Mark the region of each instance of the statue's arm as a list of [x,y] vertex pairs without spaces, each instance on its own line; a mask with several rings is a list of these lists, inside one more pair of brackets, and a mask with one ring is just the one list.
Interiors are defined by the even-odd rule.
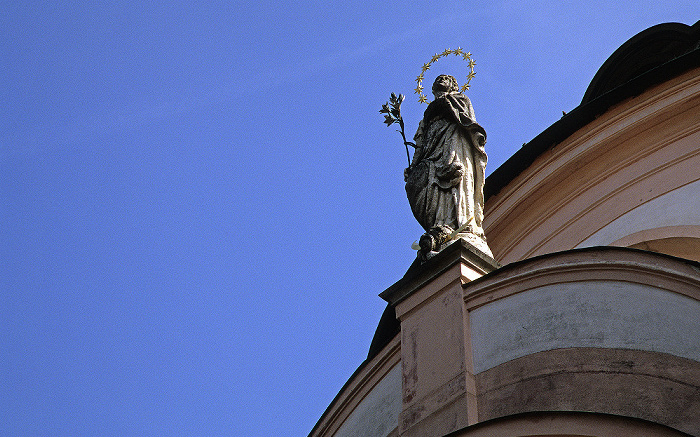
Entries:
[[406,142],[406,145],[410,145],[415,148],[412,161],[408,168],[404,169],[404,180],[407,181],[410,174],[413,168],[422,158],[422,148],[424,129],[424,123],[422,119],[419,123],[416,133],[414,136],[414,143]]
[[414,142],[413,147],[418,148],[420,147],[424,133],[424,122],[422,119],[419,123],[417,130],[414,136]]

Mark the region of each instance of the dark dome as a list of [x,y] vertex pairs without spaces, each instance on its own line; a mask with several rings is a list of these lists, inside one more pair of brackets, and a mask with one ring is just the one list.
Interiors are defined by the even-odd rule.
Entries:
[[691,26],[679,23],[666,23],[657,25],[643,31],[630,39],[613,53],[601,67],[592,80],[582,100],[583,105],[647,72],[694,50],[700,48],[700,20],[695,25]]

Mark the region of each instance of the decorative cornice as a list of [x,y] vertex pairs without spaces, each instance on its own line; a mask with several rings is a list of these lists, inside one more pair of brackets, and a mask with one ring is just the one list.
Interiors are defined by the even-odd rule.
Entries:
[[488,275],[463,285],[465,290],[464,301],[469,311],[489,303],[528,290],[550,284],[599,280],[620,281],[644,284],[649,284],[681,294],[696,300],[700,300],[700,263],[645,251],[634,249],[605,246],[572,250],[539,256],[510,264]]
[[499,268],[500,264],[493,259],[462,239],[458,239],[436,255],[421,264],[417,259],[406,273],[404,277],[378,295],[383,299],[395,306],[402,301],[454,266],[459,263],[467,263],[482,274],[486,274]]
[[[617,142],[629,132],[639,132],[639,125],[648,127],[652,117],[658,120],[664,107],[669,112],[682,102],[700,94],[700,74],[669,88],[642,99],[618,113],[608,115],[607,118],[596,120],[596,124],[577,136],[561,144],[544,160],[539,161],[529,170],[532,177],[522,180],[508,188],[489,208],[490,214],[506,215],[512,210],[514,199],[522,199],[553,178],[557,176],[556,171],[564,164],[578,160],[588,154],[596,155],[602,150],[608,150],[610,142]],[[631,159],[638,160],[686,136],[691,135],[700,130],[700,122],[688,129],[678,132],[659,143],[654,144],[640,155]],[[585,183],[578,192],[580,192],[607,176],[602,175]],[[628,166],[630,162],[624,162],[610,171]],[[525,191],[516,195],[520,191]]]

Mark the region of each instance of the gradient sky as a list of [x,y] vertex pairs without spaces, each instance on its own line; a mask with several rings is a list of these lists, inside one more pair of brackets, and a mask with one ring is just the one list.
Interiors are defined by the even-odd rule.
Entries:
[[[400,278],[416,255],[410,247],[422,232],[410,213],[402,181],[407,158],[398,133],[384,125],[378,111],[391,92],[408,94],[402,110],[411,138],[424,109],[412,92],[421,66],[436,52],[459,47],[472,52],[477,72],[469,92],[478,120],[488,132],[489,174],[531,138],[577,106],[598,68],[623,42],[654,24],[674,21],[693,25],[700,17],[700,1],[597,1],[275,2],[200,1],[116,2],[5,1],[0,18],[0,433],[9,436],[141,435],[160,436],[305,436],[365,356],[385,303],[376,295]],[[452,57],[434,63],[423,84],[428,88],[438,73],[449,73],[464,81],[467,65]]]

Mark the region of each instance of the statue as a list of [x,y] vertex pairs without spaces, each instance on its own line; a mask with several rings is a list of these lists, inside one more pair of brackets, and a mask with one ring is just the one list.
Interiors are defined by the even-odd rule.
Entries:
[[482,228],[484,199],[483,192],[487,156],[484,150],[486,131],[476,123],[474,111],[469,98],[460,92],[456,79],[449,75],[439,75],[431,88],[436,99],[429,104],[419,125],[414,139],[415,152],[411,164],[405,171],[406,191],[413,214],[426,232],[419,240],[420,251],[425,255],[441,249],[450,241],[456,238],[464,238],[491,257]]
[[455,50],[448,49],[432,57],[431,61],[423,65],[415,92],[420,95],[419,102],[427,104],[427,98],[422,92],[422,81],[431,64],[443,56],[454,55],[460,56],[469,63],[470,72],[464,85],[460,88],[455,77],[448,75],[439,75],[431,88],[435,98],[428,106],[414,136],[415,143],[406,141],[400,108],[405,96],[392,93],[391,98],[382,108],[386,125],[398,123],[407,153],[409,145],[415,148],[413,158],[404,172],[407,196],[414,216],[426,232],[421,237],[418,244],[414,244],[414,249],[419,250],[418,257],[425,260],[457,239],[463,239],[492,258],[482,227],[484,199],[483,191],[487,158],[485,151],[486,131],[476,122],[473,108],[469,98],[462,93],[469,89],[469,81],[475,76],[473,68],[475,63],[471,58],[471,54],[459,48]]

